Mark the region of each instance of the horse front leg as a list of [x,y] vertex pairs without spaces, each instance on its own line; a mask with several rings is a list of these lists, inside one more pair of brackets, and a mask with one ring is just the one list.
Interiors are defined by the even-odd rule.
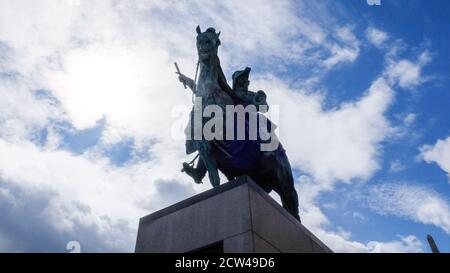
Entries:
[[211,183],[213,187],[218,187],[220,184],[220,179],[217,166],[215,162],[208,157],[204,159],[204,162],[208,172],[210,183]]

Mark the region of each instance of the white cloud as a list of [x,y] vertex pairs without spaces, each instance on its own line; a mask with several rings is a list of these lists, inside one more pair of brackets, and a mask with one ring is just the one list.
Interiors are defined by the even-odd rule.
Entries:
[[348,182],[353,179],[368,179],[379,167],[378,160],[380,143],[390,136],[393,130],[384,114],[392,102],[394,94],[384,79],[380,78],[374,81],[368,90],[357,100],[353,102],[344,102],[339,107],[328,110],[323,109],[323,97],[316,95],[307,94],[305,91],[293,92],[281,81],[271,78],[267,78],[260,81],[254,82],[255,89],[264,88],[272,105],[279,105],[280,111],[279,134],[293,166],[309,173],[317,180],[326,183],[332,183],[339,180]]
[[373,27],[369,27],[368,29],[367,27],[366,33],[367,39],[373,44],[378,47],[382,46],[389,38],[389,35],[385,32]]
[[428,64],[431,59],[430,54],[425,51],[418,58],[415,62],[410,60],[402,59],[398,61],[394,60],[390,56],[388,59],[388,66],[385,73],[387,77],[392,85],[396,84],[405,89],[410,89],[418,86],[425,82],[425,79],[422,74],[422,70],[425,65]]
[[341,63],[350,62],[354,62],[359,55],[360,50],[359,45],[359,41],[353,33],[351,27],[341,27],[336,30],[336,34],[334,35],[338,42],[336,43],[331,43],[328,45],[330,50],[330,56],[322,62],[326,69],[330,69]]
[[366,193],[361,193],[361,196],[356,195],[359,199],[371,209],[376,212],[383,215],[392,215],[406,218],[419,223],[436,225],[450,235],[450,206],[448,201],[433,191],[422,186],[404,183],[385,183],[370,187]]
[[112,48],[101,46],[94,46],[83,49],[75,49],[67,53],[64,62],[64,70],[49,73],[47,77],[51,89],[66,111],[73,125],[78,129],[93,127],[99,119],[105,118],[108,128],[118,131],[122,138],[131,137],[138,139],[147,139],[155,138],[161,141],[170,135],[170,127],[166,124],[173,124],[174,120],[171,114],[172,107],[189,103],[189,94],[180,88],[173,73],[173,68],[166,52],[143,45],[135,45],[130,48],[118,45]]
[[[302,4],[285,1],[268,2],[252,1],[241,2],[227,1],[222,3],[196,2],[191,3],[156,1],[138,1],[124,2],[102,1],[97,3],[64,1],[42,3],[38,1],[28,2],[15,1],[2,3],[0,25],[0,41],[11,49],[10,56],[11,61],[6,64],[8,70],[17,71],[30,80],[30,88],[45,88],[59,100],[71,123],[78,129],[92,127],[101,118],[106,117],[108,132],[113,132],[120,138],[132,137],[148,139],[159,138],[168,134],[165,124],[174,123],[168,114],[175,105],[181,104],[190,105],[189,93],[182,90],[173,72],[173,61],[177,60],[185,73],[193,75],[195,64],[195,27],[198,23],[204,28],[209,25],[218,26],[222,32],[223,46],[221,50],[222,62],[227,69],[229,59],[234,59],[233,63],[244,63],[253,62],[257,55],[263,55],[267,58],[273,57],[301,61],[310,58],[303,51],[310,49],[328,51],[320,46],[327,38],[327,33],[313,20],[321,16],[298,16],[297,12],[302,12]],[[342,40],[351,37],[342,30]],[[266,20],[279,17],[284,20]]]
[[385,242],[375,241],[370,241],[366,243],[362,243],[357,241],[354,241],[341,234],[335,232],[331,232],[322,230],[317,230],[317,235],[329,245],[335,252],[342,253],[417,253],[424,252],[424,247],[422,242],[412,235],[406,236],[407,237],[400,236],[400,240],[389,241]]
[[417,115],[413,113],[410,113],[406,115],[404,119],[404,124],[409,127],[409,126],[413,125],[417,118]]
[[324,66],[328,69],[332,68],[338,64],[345,62],[353,62],[357,58],[359,54],[359,50],[358,50],[354,48],[344,47],[335,44],[333,45],[332,45],[330,50],[331,52],[331,56],[323,62]]
[[[302,223],[335,252],[354,253],[374,253],[385,252],[389,253],[418,252],[424,252],[423,244],[414,235],[400,236],[400,240],[385,241],[376,241],[360,242],[352,239],[352,233],[340,227],[335,227],[329,220],[319,207],[315,200],[318,195],[323,191],[331,190],[323,184],[314,182],[311,178],[305,176],[301,176],[296,186],[297,191],[300,195],[301,199],[300,208],[300,214],[302,218]],[[360,215],[355,217],[362,217]]]
[[442,140],[438,140],[436,144],[432,145],[425,145],[420,148],[422,158],[428,163],[434,163],[438,164],[441,169],[446,172],[449,177],[450,182],[450,137],[446,138],[448,139]]
[[405,237],[401,236],[399,241],[384,242],[386,243],[381,242],[371,241],[367,245],[369,252],[376,253],[414,253],[425,252],[423,243],[414,236],[410,235]]
[[60,112],[55,104],[49,99],[45,97],[37,99],[34,91],[32,91],[26,82],[19,82],[14,79],[14,76],[0,76],[0,137],[12,141],[18,141],[25,138],[31,138],[34,132],[44,127],[49,123],[51,118],[58,116]]
[[[86,243],[88,235],[78,231],[83,228],[95,228],[99,245],[93,248],[92,244],[90,250],[103,251],[107,250],[124,251],[129,251],[133,249],[137,226],[137,220],[148,213],[194,194],[192,183],[178,172],[179,168],[176,160],[181,157],[175,153],[168,150],[164,158],[158,158],[152,162],[145,162],[126,167],[115,167],[109,164],[107,158],[91,157],[87,155],[76,156],[64,151],[48,151],[42,150],[30,143],[13,144],[0,139],[0,190],[3,200],[15,211],[29,212],[34,199],[40,200],[39,210],[32,213],[38,213],[41,222],[46,224],[48,229],[68,241],[74,239]],[[6,228],[15,222],[2,222]],[[168,192],[167,187],[173,189]],[[0,226],[0,233],[4,232]]]
[[405,163],[404,165],[400,160],[395,160],[391,162],[390,163],[390,171],[393,172],[400,172],[406,169]]

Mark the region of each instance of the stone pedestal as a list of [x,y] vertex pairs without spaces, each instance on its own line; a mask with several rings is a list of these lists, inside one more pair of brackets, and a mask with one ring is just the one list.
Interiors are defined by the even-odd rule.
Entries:
[[212,252],[227,253],[273,253],[277,252],[298,253],[318,253],[331,252],[331,250],[294,218],[248,177],[241,177],[163,209],[140,219],[135,252],[140,253],[146,252],[171,253],[195,252],[202,253]]

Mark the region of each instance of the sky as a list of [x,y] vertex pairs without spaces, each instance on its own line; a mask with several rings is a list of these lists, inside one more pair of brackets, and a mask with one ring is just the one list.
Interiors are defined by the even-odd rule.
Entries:
[[213,27],[221,32],[220,60],[228,81],[235,70],[251,67],[250,90],[265,90],[270,105],[279,108],[278,133],[290,160],[300,201],[300,214],[304,225],[336,252],[430,252],[425,235],[432,234],[441,252],[450,252],[450,55],[450,3],[445,0],[381,0],[378,5],[369,5],[367,0],[299,1],[238,0],[216,1],[73,0],[17,1],[0,0],[0,252],[67,252],[68,242],[78,241],[83,252],[133,252],[139,218],[210,188],[209,183],[198,185],[180,171],[182,162],[193,159],[185,154],[183,130],[191,104],[191,94],[178,82],[172,62],[177,61],[183,74],[194,77],[196,61],[195,27]]

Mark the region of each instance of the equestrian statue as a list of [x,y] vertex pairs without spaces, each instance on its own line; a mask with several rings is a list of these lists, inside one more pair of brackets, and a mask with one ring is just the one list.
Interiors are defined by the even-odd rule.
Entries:
[[[194,80],[181,73],[175,62],[179,81],[186,87],[192,90],[194,99],[194,106],[190,114],[189,124],[186,128],[186,154],[199,153],[190,163],[183,163],[182,171],[192,177],[195,183],[201,183],[207,173],[213,188],[220,185],[219,171],[230,180],[240,176],[246,175],[253,179],[262,189],[269,193],[273,190],[279,194],[283,207],[300,222],[298,196],[294,186],[294,180],[290,164],[285,151],[274,132],[276,126],[264,115],[268,110],[267,97],[264,91],[253,92],[248,89],[250,83],[249,76],[251,69],[247,67],[232,74],[232,87],[229,86],[220,64],[218,49],[221,43],[219,35],[214,28],[209,28],[203,33],[198,25],[196,29],[197,35],[196,42],[198,57],[197,69]],[[214,137],[208,137],[203,134],[207,126],[214,127]],[[239,123],[240,120],[245,137],[238,131],[239,126],[235,126],[230,130],[226,125]],[[238,119],[239,113],[243,111],[243,119]],[[227,114],[229,109],[236,111],[231,115]],[[248,137],[256,130],[252,137]],[[196,110],[200,113],[197,117]]]

